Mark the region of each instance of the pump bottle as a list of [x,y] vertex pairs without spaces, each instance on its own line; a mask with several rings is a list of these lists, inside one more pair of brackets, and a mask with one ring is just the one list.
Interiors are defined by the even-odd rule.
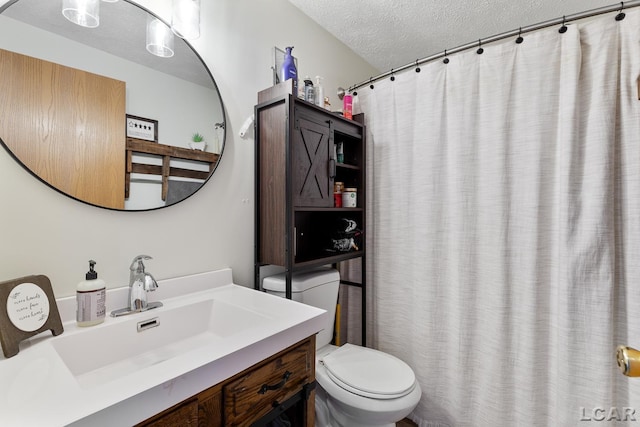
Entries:
[[76,300],[77,298],[77,325],[83,327],[96,325],[104,321],[106,312],[105,304],[106,298],[106,285],[104,280],[98,278],[97,272],[94,269],[96,262],[92,260],[89,260],[90,268],[84,277],[87,279],[81,282],[77,285]]
[[280,79],[282,83],[290,79],[294,80],[293,81],[293,94],[296,98],[298,95],[298,82],[297,71],[294,59],[291,54],[293,46],[285,48],[285,56],[284,61],[281,67],[280,74]]

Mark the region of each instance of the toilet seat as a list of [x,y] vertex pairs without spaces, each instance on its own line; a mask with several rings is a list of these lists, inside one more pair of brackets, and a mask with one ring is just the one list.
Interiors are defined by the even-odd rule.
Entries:
[[350,344],[345,344],[320,359],[324,366],[328,376],[333,382],[349,392],[365,397],[375,399],[393,399],[405,396],[415,388],[416,381],[414,372],[405,362],[389,354],[377,350]]

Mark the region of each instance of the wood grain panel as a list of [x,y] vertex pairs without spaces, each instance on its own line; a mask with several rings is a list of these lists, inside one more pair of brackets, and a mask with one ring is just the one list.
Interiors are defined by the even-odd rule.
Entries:
[[329,176],[329,164],[331,156],[330,149],[331,143],[329,126],[322,116],[315,116],[309,111],[311,119],[300,117],[296,118],[296,125],[292,137],[292,157],[291,171],[293,178],[293,206],[310,206],[333,207],[333,178]]
[[198,427],[223,427],[223,411],[222,386],[216,386],[206,390],[198,395],[198,402],[199,400],[198,411],[199,415],[198,420]]
[[260,198],[259,202],[260,216],[260,239],[259,258],[261,263],[279,265],[285,265],[285,220],[286,198],[286,137],[287,118],[286,104],[282,102],[268,107],[259,111],[260,128],[259,147],[260,165],[270,165],[260,169],[257,186],[260,185]]
[[[303,385],[314,383],[315,377],[315,336],[311,336],[295,344],[222,382],[211,387],[159,413],[136,425],[136,427],[163,426],[179,426],[194,425],[194,406],[197,410],[198,427],[247,427],[272,411],[275,399],[281,403],[288,398],[303,391]],[[298,402],[297,406],[290,407],[286,413],[293,421],[295,427],[314,427],[314,395],[313,390],[306,404],[306,414],[302,410],[305,402]],[[262,381],[279,381],[286,370],[292,372],[287,383],[280,388],[267,390],[263,393],[258,393],[264,384],[273,385]],[[299,382],[302,377],[306,378],[306,382]],[[293,384],[297,384],[297,389],[293,390]]]
[[183,402],[168,410],[135,426],[137,427],[198,427],[198,400],[194,398],[186,402]]
[[80,200],[101,206],[120,209],[124,207],[125,153],[125,83],[120,81],[0,49],[0,138],[18,160],[38,177],[57,189]]
[[303,386],[314,379],[312,366],[315,366],[315,353],[312,345],[306,343],[296,347],[277,357],[268,363],[246,374],[226,385],[223,389],[225,409],[225,426],[248,426],[271,411],[274,407],[295,395]]

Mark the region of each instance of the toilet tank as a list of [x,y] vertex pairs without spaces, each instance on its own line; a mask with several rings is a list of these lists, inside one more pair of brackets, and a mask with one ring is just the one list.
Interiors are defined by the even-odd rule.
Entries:
[[[338,295],[340,279],[338,271],[332,268],[322,268],[303,272],[295,273],[292,276],[292,300],[326,310],[328,313],[328,318],[325,326],[316,339],[316,348],[318,349],[332,342],[335,317],[335,313]],[[285,298],[285,273],[263,278],[262,287],[268,293],[273,294]]]

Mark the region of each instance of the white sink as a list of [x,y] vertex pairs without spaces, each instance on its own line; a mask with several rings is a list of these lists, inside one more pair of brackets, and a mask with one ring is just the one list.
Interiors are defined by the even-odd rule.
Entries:
[[[270,356],[318,332],[326,323],[326,311],[234,284],[230,268],[158,281],[160,287],[151,295],[153,301],[162,301],[164,307],[116,318],[107,317],[102,324],[86,328],[75,326],[76,305],[75,295],[56,299],[65,332],[53,338],[47,331],[21,343],[20,354],[7,360],[0,357],[0,426],[42,426],[107,427],[136,424],[252,366]],[[107,311],[123,307],[128,299],[128,287],[107,289]],[[139,323],[143,330],[138,332]]]
[[172,306],[168,304],[160,308],[118,319],[114,322],[86,329],[71,335],[63,335],[52,342],[53,347],[73,375],[83,388],[89,388],[122,377],[187,353],[193,350],[209,345],[260,324],[265,321],[267,317],[245,308],[211,298]]

